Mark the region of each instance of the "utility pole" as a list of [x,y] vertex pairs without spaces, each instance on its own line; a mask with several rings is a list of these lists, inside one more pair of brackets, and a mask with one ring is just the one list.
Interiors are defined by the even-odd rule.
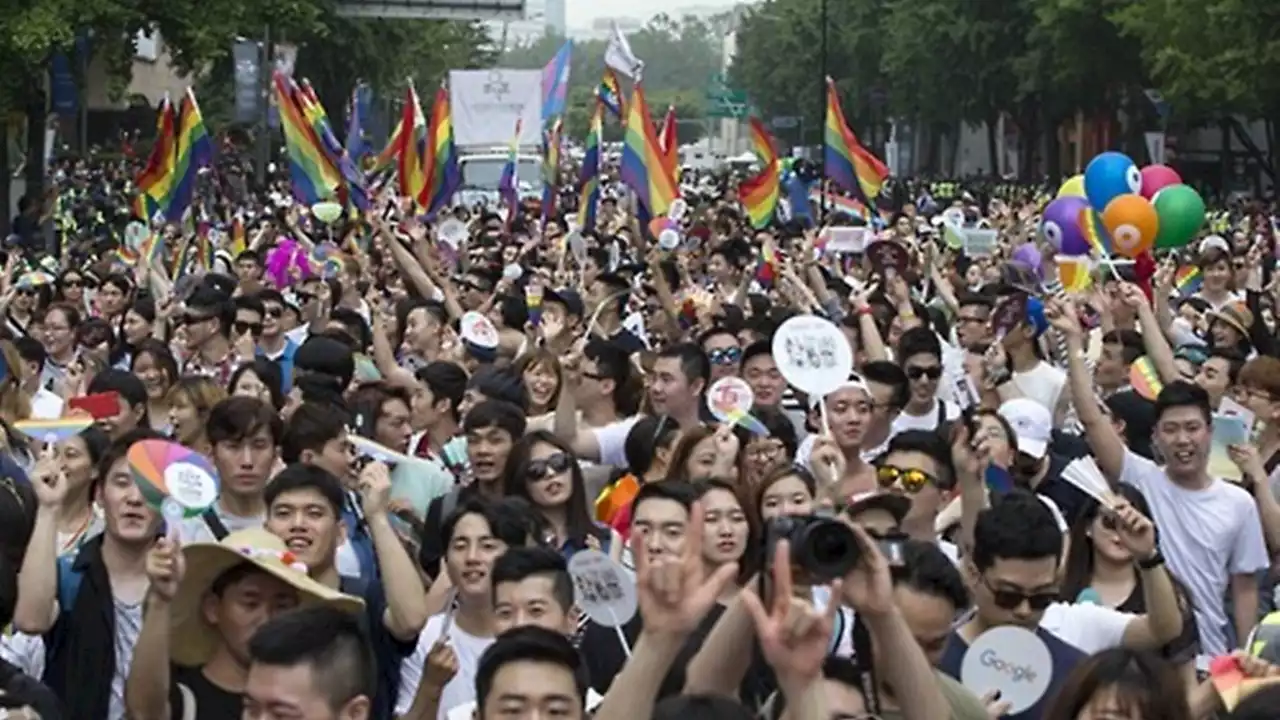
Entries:
[[821,154],[820,203],[820,221],[825,221],[827,212],[826,183],[827,172],[824,134],[826,126],[825,109],[827,100],[828,72],[827,59],[828,29],[827,0],[820,0],[820,93],[818,131],[817,145]]
[[270,102],[275,65],[274,56],[274,40],[270,23],[265,27],[262,45],[263,54],[260,66],[261,96],[262,106],[257,137],[257,175],[261,186],[264,190],[269,184],[267,169],[270,163],[271,151]]

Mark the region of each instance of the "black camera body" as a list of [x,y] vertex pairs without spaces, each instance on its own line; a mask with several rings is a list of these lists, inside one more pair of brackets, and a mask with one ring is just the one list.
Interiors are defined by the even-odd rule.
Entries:
[[827,581],[845,576],[858,562],[861,551],[855,535],[849,527],[840,521],[829,517],[811,515],[807,516],[782,516],[768,521],[765,528],[764,565],[766,569],[772,567],[778,542],[784,539],[789,542],[789,552],[792,571],[816,581]]

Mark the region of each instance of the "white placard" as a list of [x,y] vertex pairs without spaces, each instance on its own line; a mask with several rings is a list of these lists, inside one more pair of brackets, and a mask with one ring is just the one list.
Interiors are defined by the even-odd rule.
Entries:
[[633,581],[622,568],[603,552],[587,549],[574,554],[567,567],[573,581],[575,605],[597,624],[606,627],[621,627],[633,617],[637,609],[637,595]]
[[511,282],[517,282],[523,275],[523,270],[520,265],[512,263],[507,265],[503,268],[502,277]]
[[455,142],[459,147],[492,149],[509,146],[519,120],[521,127],[519,147],[537,147],[541,139],[541,70],[522,70],[494,68],[486,70],[454,70],[449,73],[449,84],[452,118]]
[[780,371],[788,383],[812,396],[821,397],[837,389],[847,381],[853,369],[853,354],[847,338],[832,322],[814,315],[803,315],[789,319],[780,326],[774,335],[771,350]]
[[218,495],[218,482],[207,470],[193,463],[179,461],[170,464],[163,470],[164,482],[170,497],[189,513],[198,513],[212,506]]
[[951,207],[941,213],[943,221],[960,227],[964,226],[966,222],[965,214],[962,208],[956,207]]
[[823,232],[826,237],[825,252],[832,253],[862,253],[866,246],[866,239],[868,232],[866,228],[852,227],[830,227]]
[[998,231],[984,228],[963,228],[962,250],[967,257],[988,257],[994,254],[998,244]]
[[962,684],[980,698],[992,691],[999,691],[1001,701],[1011,704],[1006,714],[1015,715],[1033,707],[1044,695],[1052,680],[1053,661],[1047,645],[1031,631],[1016,626],[1000,626],[984,632],[969,647],[962,662],[960,677]]
[[712,385],[707,393],[707,403],[712,414],[722,422],[736,422],[737,417],[749,414],[754,402],[754,395],[752,389],[746,381],[736,376],[730,376],[721,379]]
[[465,340],[481,348],[494,349],[499,346],[499,337],[497,329],[493,324],[484,314],[474,311],[465,312],[460,321],[460,337]]
[[468,234],[466,225],[461,221],[455,218],[451,218],[440,223],[437,228],[437,239],[450,245],[453,249],[457,250],[466,239]]

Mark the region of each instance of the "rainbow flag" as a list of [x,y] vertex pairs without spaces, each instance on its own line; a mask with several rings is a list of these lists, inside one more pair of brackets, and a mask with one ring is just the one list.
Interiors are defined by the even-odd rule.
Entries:
[[772,286],[778,274],[778,259],[771,245],[767,243],[762,247],[760,258],[755,271],[755,279],[763,287],[768,288]]
[[426,192],[425,132],[426,122],[415,87],[411,82],[407,88],[398,137],[401,144],[397,151],[398,163],[398,179],[399,197],[420,198]]
[[773,140],[760,120],[753,116],[749,120],[753,150],[760,159],[763,167],[759,173],[741,183],[739,189],[740,199],[754,227],[759,228],[767,227],[774,215],[779,201],[781,176],[779,160],[773,144]]
[[827,99],[824,154],[825,176],[832,179],[845,190],[851,192],[859,192],[868,203],[876,198],[889,174],[888,167],[862,146],[846,123],[833,79],[827,77]]
[[544,226],[549,218],[554,218],[557,195],[561,149],[561,135],[563,124],[561,118],[556,118],[549,128],[543,132],[543,189],[541,215]]
[[619,80],[615,71],[611,68],[606,68],[601,81],[595,91],[596,97],[615,117],[621,120],[625,113],[625,104]]
[[1199,266],[1189,265],[1178,268],[1174,277],[1174,285],[1181,297],[1188,297],[1193,295],[1201,289],[1203,282],[1203,276]]
[[1154,401],[1163,388],[1163,384],[1155,367],[1152,359],[1148,356],[1143,356],[1134,361],[1130,367],[1129,378],[1130,385],[1136,393],[1147,400]]
[[673,168],[679,166],[678,157],[677,122],[674,105],[670,105],[664,118],[662,126],[658,134],[658,142],[669,162]]
[[297,97],[300,101],[300,107],[329,163],[336,168],[343,181],[344,200],[361,211],[369,209],[369,201],[364,179],[350,156],[339,142],[333,131],[326,112],[308,81],[304,80]]
[[542,122],[547,125],[552,119],[565,113],[570,72],[573,41],[567,40],[543,69],[541,81],[542,95]]
[[422,192],[418,195],[418,201],[428,216],[432,216],[448,204],[461,181],[461,175],[458,163],[458,154],[454,139],[448,90],[441,86],[437,91],[432,107],[431,119],[426,138],[424,164],[426,179]]
[[318,202],[331,200],[336,196],[342,180],[336,168],[329,163],[311,129],[304,117],[296,99],[298,88],[290,78],[277,71],[273,79],[281,126],[285,137],[286,148],[290,163],[291,185],[295,199],[299,202],[309,206]]
[[518,212],[519,194],[518,156],[519,146],[519,141],[522,131],[522,118],[517,118],[514,134],[509,146],[507,160],[503,168],[499,183],[499,192],[508,208],[507,220],[509,226]]
[[593,229],[596,221],[596,211],[600,196],[600,177],[601,155],[600,149],[603,132],[603,116],[605,108],[604,103],[597,103],[592,119],[590,129],[586,139],[580,177],[578,225],[585,230]]
[[230,237],[228,249],[233,258],[237,257],[248,248],[246,231],[244,225],[242,213],[237,212],[233,219],[231,226]]
[[628,110],[620,169],[620,178],[636,193],[641,207],[651,218],[665,216],[671,204],[678,196],[674,165],[660,147],[651,117],[644,97],[642,84],[637,81]]
[[375,174],[387,170],[395,166],[399,151],[401,142],[403,123],[397,123],[393,129],[387,144],[381,152],[373,158],[368,173]]
[[144,222],[149,222],[161,209],[161,204],[168,193],[173,180],[176,163],[176,114],[167,94],[162,100],[159,108],[156,137],[146,166],[136,178],[135,183],[139,191],[134,203],[134,214]]
[[199,170],[211,165],[214,148],[192,90],[188,88],[182,102],[178,117],[176,162],[168,195],[164,204],[165,218],[174,219],[181,218],[190,205],[194,192]]

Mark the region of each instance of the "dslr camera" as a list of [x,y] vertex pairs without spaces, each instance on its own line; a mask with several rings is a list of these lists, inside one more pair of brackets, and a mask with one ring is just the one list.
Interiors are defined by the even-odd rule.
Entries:
[[[862,550],[852,529],[839,519],[817,515],[804,516],[783,516],[767,522],[764,535],[764,569],[771,570],[778,542],[784,539],[789,542],[790,561],[793,572],[810,580],[824,582],[843,577],[859,563]],[[877,544],[891,566],[902,565],[902,537],[895,535],[877,539]]]

